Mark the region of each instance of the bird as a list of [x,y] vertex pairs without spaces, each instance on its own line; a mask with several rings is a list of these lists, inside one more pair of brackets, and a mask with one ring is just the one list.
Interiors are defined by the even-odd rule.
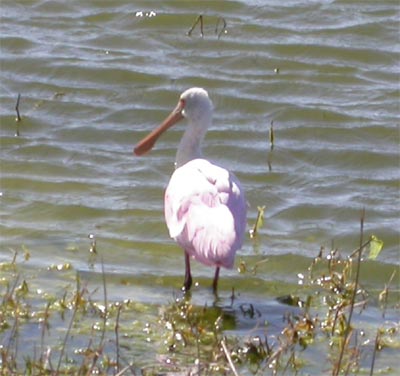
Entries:
[[192,283],[192,279],[190,262],[192,258],[208,266],[215,267],[215,272],[212,286],[214,294],[217,294],[218,282],[221,267],[230,269],[234,267],[235,254],[242,247],[245,235],[246,225],[247,204],[244,191],[239,180],[233,173],[203,157],[201,146],[207,130],[212,123],[213,105],[206,90],[194,87],[183,91],[175,108],[163,122],[146,137],[136,144],[134,148],[134,154],[140,156],[151,150],[158,138],[169,128],[184,118],[187,120],[187,125],[178,147],[175,162],[175,169],[165,190],[164,203],[164,214],[170,237],[174,239],[184,251],[185,259],[185,277],[182,289],[186,292],[190,290]]

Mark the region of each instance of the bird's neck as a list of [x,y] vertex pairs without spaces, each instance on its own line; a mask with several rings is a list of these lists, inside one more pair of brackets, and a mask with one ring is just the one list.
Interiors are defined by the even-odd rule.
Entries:
[[202,158],[202,154],[201,145],[208,127],[211,122],[211,119],[207,119],[206,123],[203,121],[206,119],[202,119],[202,125],[198,122],[189,121],[189,122],[178,147],[175,164],[176,168],[180,167],[192,160],[198,158]]

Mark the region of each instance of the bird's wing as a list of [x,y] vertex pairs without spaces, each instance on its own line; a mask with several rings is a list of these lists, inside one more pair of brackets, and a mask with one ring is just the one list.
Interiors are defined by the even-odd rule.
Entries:
[[241,247],[243,240],[246,223],[246,205],[243,191],[237,178],[228,171],[203,159],[197,159],[187,163],[175,171],[171,178],[165,194],[165,216],[171,237],[175,238],[182,247],[194,257],[205,264],[232,267],[236,250]]

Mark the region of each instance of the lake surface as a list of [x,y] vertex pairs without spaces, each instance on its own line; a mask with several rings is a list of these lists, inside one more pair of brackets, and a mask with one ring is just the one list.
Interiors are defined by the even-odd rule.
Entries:
[[[253,276],[233,270],[221,272],[220,295],[229,296],[232,288],[258,303],[269,301],[296,286],[298,273],[305,269],[323,246],[349,254],[358,246],[361,211],[365,209],[365,237],[375,235],[385,243],[379,259],[371,263],[364,283],[381,290],[399,264],[400,193],[399,118],[399,9],[397,1],[270,1],[187,2],[183,1],[87,1],[1,1],[1,88],[0,95],[1,149],[1,231],[0,262],[11,259],[14,251],[30,250],[29,271],[39,274],[52,264],[69,262],[80,273],[98,282],[102,267],[88,265],[89,249],[94,238],[109,279],[109,299],[116,300],[125,298],[151,305],[165,304],[182,283],[184,263],[182,252],[169,237],[163,218],[163,193],[174,167],[173,162],[184,124],[177,125],[161,138],[151,153],[143,157],[134,157],[133,146],[165,118],[183,90],[193,86],[205,87],[215,105],[214,122],[204,142],[204,155],[235,172],[245,189],[249,205],[248,228],[254,226],[258,206],[265,206],[265,221],[255,241],[248,237],[237,257],[250,265],[268,256],[263,272]],[[200,284],[193,296],[201,304],[211,298],[212,269],[193,263],[194,280]],[[198,24],[190,36],[186,35],[200,13],[204,15],[203,38]],[[21,94],[19,109],[23,121],[15,122],[17,94]],[[273,120],[274,148],[270,148],[269,131]],[[63,283],[62,276],[55,276],[55,286]],[[120,279],[130,281],[122,287]]]

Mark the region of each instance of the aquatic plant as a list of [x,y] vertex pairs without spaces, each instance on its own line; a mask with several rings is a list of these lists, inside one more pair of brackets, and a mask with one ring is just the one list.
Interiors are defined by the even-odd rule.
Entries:
[[[398,322],[367,323],[361,319],[371,300],[378,300],[383,318],[398,305],[398,291],[391,287],[397,271],[392,274],[380,293],[370,291],[361,284],[360,272],[367,257],[376,257],[383,245],[375,236],[364,241],[362,220],[359,247],[347,257],[336,249],[321,250],[305,271],[298,274],[298,288],[291,294],[276,299],[288,308],[282,318],[282,326],[278,331],[272,332],[267,321],[264,325],[242,336],[229,334],[238,317],[249,318],[260,318],[258,307],[252,303],[233,306],[236,296],[232,290],[232,307],[220,307],[217,302],[209,306],[199,306],[193,303],[190,294],[173,295],[162,307],[150,307],[130,300],[110,301],[107,292],[107,274],[100,260],[102,281],[92,290],[70,263],[47,266],[47,273],[63,273],[69,281],[58,293],[49,293],[36,283],[35,276],[25,272],[21,266],[29,263],[29,249],[13,253],[9,262],[0,263],[0,333],[1,337],[0,354],[1,374],[51,375],[128,374],[158,375],[191,374],[277,375],[307,373],[343,374],[374,373],[377,356],[386,351],[398,350],[400,343]],[[261,259],[252,265],[250,259],[240,263],[240,273],[260,274],[259,266],[269,262]],[[98,263],[99,251],[93,252],[96,242],[91,237],[90,263]],[[142,322],[136,319],[136,314],[155,309],[159,313],[147,315],[148,320]],[[312,355],[316,350],[325,357],[317,366]],[[380,364],[380,371],[386,374],[394,373],[393,368]],[[146,358],[132,350],[132,340]]]

